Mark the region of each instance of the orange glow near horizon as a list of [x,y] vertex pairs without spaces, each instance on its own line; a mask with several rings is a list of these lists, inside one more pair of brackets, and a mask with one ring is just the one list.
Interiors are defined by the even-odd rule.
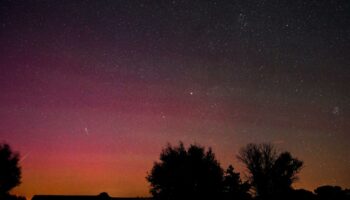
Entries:
[[342,5],[346,1],[249,1],[245,0],[201,1],[174,0],[170,1],[109,1],[104,0],[58,1],[17,1],[3,0],[0,4],[0,142],[5,142],[21,154],[22,184],[11,192],[31,198],[34,194],[87,194],[96,195],[104,191],[113,196],[149,196],[149,186],[145,178],[166,143],[177,144],[182,140],[185,145],[194,144],[211,147],[224,168],[231,164],[242,174],[245,170],[236,158],[240,148],[250,143],[274,143],[278,149],[287,151],[305,163],[295,187],[313,190],[320,185],[338,185],[344,188],[350,188],[350,83],[350,51],[349,22],[350,4]]
[[[21,186],[14,189],[13,193],[18,195],[25,196],[29,199],[36,194],[87,195],[96,195],[102,192],[107,192],[109,195],[117,197],[133,197],[150,196],[149,191],[149,186],[145,178],[152,166],[154,161],[158,159],[161,148],[165,145],[154,143],[153,146],[149,143],[143,152],[140,144],[140,151],[136,152],[122,153],[115,152],[103,153],[95,153],[91,150],[85,149],[84,151],[72,153],[63,149],[61,153],[57,150],[50,153],[43,151],[35,151],[26,154],[21,162],[23,176]],[[324,173],[324,170],[308,164],[307,161],[313,160],[313,158],[300,157],[306,162],[306,165],[300,174],[300,180],[294,184],[294,188],[304,188],[312,191],[317,187],[323,184],[335,184],[348,185],[346,174],[344,178],[345,182],[341,183],[335,180],[329,181],[328,177],[318,175]],[[245,172],[242,166],[234,157],[234,152],[238,150],[238,146],[233,146],[232,156],[227,154],[227,147],[222,148],[220,145],[216,145],[213,149],[224,168],[231,164],[240,172]],[[200,141],[194,142],[207,146],[211,142]],[[333,174],[330,176],[344,176],[340,170],[337,174]],[[177,144],[176,139],[171,144]],[[347,169],[343,168],[344,173]],[[276,144],[278,148],[280,144]]]

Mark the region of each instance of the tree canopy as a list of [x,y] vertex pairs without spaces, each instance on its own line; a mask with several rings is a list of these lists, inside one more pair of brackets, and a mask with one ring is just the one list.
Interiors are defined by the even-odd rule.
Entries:
[[340,200],[348,200],[350,199],[349,192],[347,195],[347,191],[342,189],[340,186],[336,186],[324,185],[326,186],[321,186],[315,189],[315,191],[314,191],[317,196],[319,200]]
[[222,188],[222,183],[223,171],[215,157],[214,153],[209,149],[207,152],[203,147],[192,145],[187,149],[184,146],[183,143],[176,147],[169,145],[163,150],[160,156],[160,162],[156,162],[147,178],[152,187],[151,192],[155,199],[176,199],[193,198],[200,199],[213,198],[218,196]]
[[169,144],[167,147],[162,150],[159,162],[155,162],[153,167],[147,178],[151,186],[151,190],[150,191],[155,199],[166,199],[170,200],[175,199],[221,199],[225,197],[233,197],[233,195],[239,195],[244,196],[244,191],[247,192],[250,186],[242,184],[239,174],[234,172],[232,166],[225,172],[221,167],[214,154],[210,148],[207,150],[203,147],[196,145],[191,145],[186,149],[182,142],[178,146],[174,147]]
[[297,178],[297,174],[301,169],[303,162],[295,158],[288,152],[278,153],[276,149],[273,145],[269,144],[249,144],[242,148],[238,156],[237,156],[240,161],[244,163],[249,173],[249,178],[252,185],[255,190],[257,196],[261,199],[279,199],[287,195],[292,189],[292,184]]
[[251,199],[251,194],[250,196],[249,192],[251,185],[247,182],[242,182],[241,177],[240,179],[240,174],[235,172],[233,167],[234,166],[230,165],[225,172],[224,179],[224,190],[223,195],[224,193],[224,199],[233,199],[246,200]]
[[19,154],[12,151],[12,150],[8,144],[0,144],[0,197],[8,196],[9,191],[13,188],[17,186],[21,183],[21,169],[19,165]]

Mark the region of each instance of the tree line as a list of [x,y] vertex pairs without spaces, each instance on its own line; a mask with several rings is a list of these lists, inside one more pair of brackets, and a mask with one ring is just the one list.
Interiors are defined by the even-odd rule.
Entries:
[[[148,174],[146,178],[150,185],[150,192],[154,200],[188,200],[192,199],[199,200],[350,200],[350,190],[342,188],[338,186],[331,186],[327,185],[316,188],[313,192],[302,189],[295,189],[291,186],[298,178],[298,174],[303,166],[303,162],[292,156],[290,152],[280,152],[271,144],[249,144],[242,148],[238,154],[237,159],[244,164],[247,171],[247,180],[242,180],[240,173],[236,172],[232,164],[226,169],[222,168],[211,148],[207,149],[199,145],[190,145],[187,149],[181,141],[176,147],[169,144],[161,151],[159,161],[155,162],[151,170]],[[25,197],[11,195],[10,191],[21,183],[21,168],[19,165],[19,153],[13,152],[8,144],[0,144],[0,200],[25,200]]]
[[298,174],[303,166],[303,162],[292,156],[290,152],[280,152],[271,144],[249,144],[242,148],[237,156],[238,160],[243,163],[247,171],[247,180],[243,181],[240,176],[240,173],[236,172],[231,164],[225,171],[220,165],[210,147],[207,151],[204,147],[197,145],[191,145],[187,148],[181,143],[177,146],[172,146],[169,144],[162,150],[159,161],[154,163],[153,167],[146,178],[151,187],[150,192],[155,200],[168,200],[197,199],[210,200],[214,199],[231,200],[334,200],[350,200],[350,190],[344,190],[338,186],[323,186],[316,188],[313,192],[302,189],[295,189],[291,186],[298,178]]

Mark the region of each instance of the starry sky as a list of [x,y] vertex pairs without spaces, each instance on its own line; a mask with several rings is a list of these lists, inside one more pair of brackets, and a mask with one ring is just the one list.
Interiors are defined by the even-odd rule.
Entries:
[[148,186],[145,177],[167,142],[175,144],[180,140],[187,144],[195,143],[212,147],[223,167],[233,164],[238,171],[243,172],[243,167],[235,157],[240,148],[249,143],[272,142],[279,149],[288,151],[306,163],[295,186],[312,190],[321,185],[328,184],[350,187],[350,95],[350,2],[346,0],[292,0],[243,0],[201,1],[197,0],[149,1],[66,0],[56,1],[16,1],[2,0],[0,7],[0,141],[9,143],[14,150],[21,152],[22,184],[13,192],[30,197],[35,194],[98,194],[104,190],[112,196],[148,196]]

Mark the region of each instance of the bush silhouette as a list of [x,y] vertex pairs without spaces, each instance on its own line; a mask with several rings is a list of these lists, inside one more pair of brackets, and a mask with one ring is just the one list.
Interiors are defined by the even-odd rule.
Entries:
[[280,199],[286,198],[292,190],[291,184],[297,179],[297,174],[300,170],[303,164],[303,162],[295,158],[293,158],[289,152],[278,153],[273,145],[269,144],[248,144],[246,147],[242,148],[238,156],[237,156],[240,161],[244,163],[249,173],[249,178],[258,198],[263,200]]
[[6,199],[10,198],[9,191],[13,188],[17,186],[21,183],[21,169],[19,166],[19,154],[13,152],[8,144],[0,144],[0,199]]
[[98,195],[98,196],[100,200],[109,200],[110,198],[109,194],[105,192],[103,192]]

